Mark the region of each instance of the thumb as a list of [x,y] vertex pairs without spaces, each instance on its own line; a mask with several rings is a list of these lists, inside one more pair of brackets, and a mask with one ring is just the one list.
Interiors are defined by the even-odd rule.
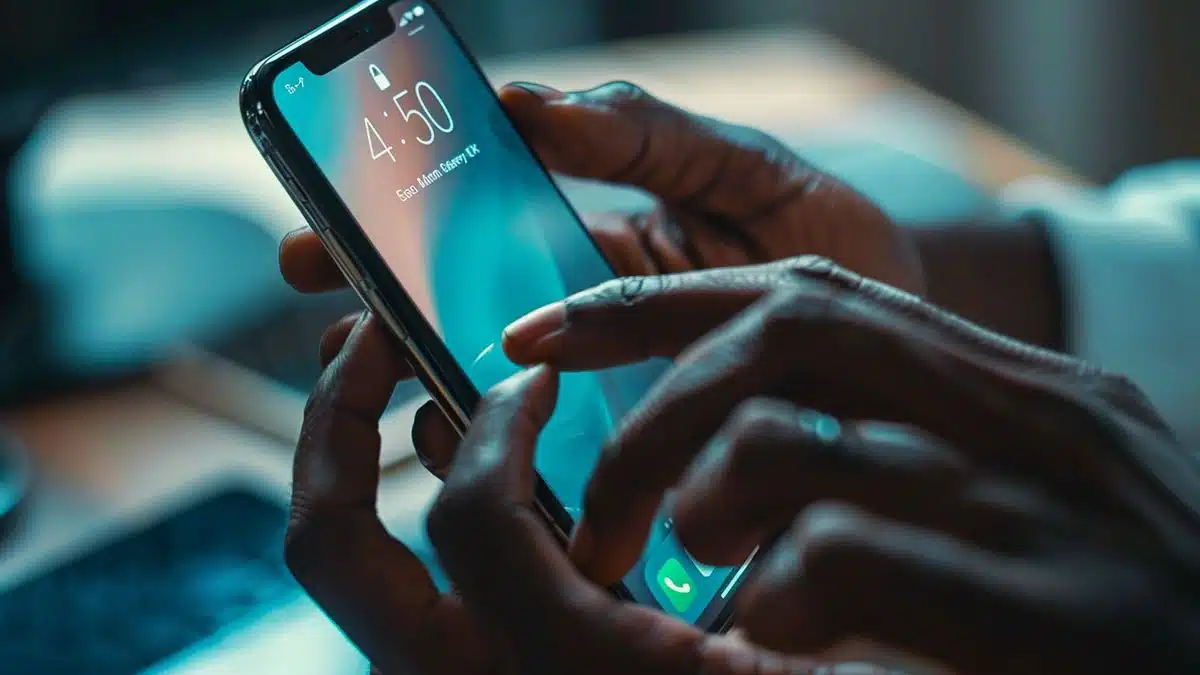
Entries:
[[580,178],[633,186],[646,190],[668,204],[735,219],[749,218],[796,191],[814,171],[782,143],[762,132],[699,116],[658,99],[628,82],[612,82],[586,91],[564,92],[536,84],[519,83],[506,86],[499,93],[507,112],[550,170]]

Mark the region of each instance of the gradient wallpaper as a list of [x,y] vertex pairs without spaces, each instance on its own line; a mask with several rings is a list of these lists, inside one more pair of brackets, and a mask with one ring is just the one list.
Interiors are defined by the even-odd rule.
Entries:
[[[273,88],[280,110],[383,258],[482,393],[517,370],[498,348],[501,331],[508,323],[535,308],[611,279],[614,275],[566,203],[504,115],[490,88],[431,7],[420,2],[401,2],[392,7],[393,17],[412,17],[395,34],[321,77],[297,63],[279,75]],[[559,405],[539,444],[536,464],[547,484],[572,515],[577,515],[586,482],[601,446],[618,420],[635,405],[668,363],[652,362],[600,372],[563,375]],[[659,570],[642,564],[626,581],[638,600],[658,604],[693,622],[720,609],[703,597],[714,597],[729,571],[703,576],[690,566],[694,598],[683,612],[672,606],[655,579]],[[669,534],[669,522],[661,522],[646,557],[652,561],[676,558],[691,566],[693,562]]]

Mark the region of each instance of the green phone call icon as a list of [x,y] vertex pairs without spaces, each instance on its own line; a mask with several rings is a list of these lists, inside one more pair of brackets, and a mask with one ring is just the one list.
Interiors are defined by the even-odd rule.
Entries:
[[664,594],[676,611],[680,613],[686,612],[693,603],[697,594],[697,587],[682,564],[676,559],[672,557],[667,559],[657,572],[656,579]]

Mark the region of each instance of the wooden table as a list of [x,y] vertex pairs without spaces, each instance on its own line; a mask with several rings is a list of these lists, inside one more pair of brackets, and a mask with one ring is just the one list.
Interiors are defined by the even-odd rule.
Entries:
[[[613,79],[633,80],[665,99],[714,116],[757,126],[786,138],[889,133],[893,112],[918,117],[944,150],[942,160],[986,188],[994,189],[1023,176],[1042,174],[1070,180],[1070,175],[968,114],[918,88],[833,39],[802,31],[780,31],[632,42],[548,56],[516,58],[489,64],[494,81],[535,80],[563,88],[588,87]],[[77,550],[205,484],[235,476],[256,481],[282,498],[289,480],[290,447],[196,409],[148,382],[116,390],[69,398],[8,414],[8,424],[30,444],[43,473],[29,516],[0,565],[0,584],[12,583]],[[108,176],[127,176],[120,188],[131,194],[175,194],[190,189],[210,200],[241,205],[279,235],[303,223],[250,145],[237,118],[232,80],[117,100],[81,102],[76,112],[115,106],[123,123],[99,134],[68,107],[59,114],[64,152],[44,175],[47,194],[85,188],[97,179],[97,167]],[[398,531],[412,537],[420,530],[418,515],[437,485],[409,460],[389,470],[382,490],[383,510]],[[276,650],[254,662],[254,672],[308,672]],[[179,162],[160,152],[140,152],[168,140]],[[175,111],[167,128],[157,113],[164,109]],[[407,434],[396,434],[386,442],[407,444]]]

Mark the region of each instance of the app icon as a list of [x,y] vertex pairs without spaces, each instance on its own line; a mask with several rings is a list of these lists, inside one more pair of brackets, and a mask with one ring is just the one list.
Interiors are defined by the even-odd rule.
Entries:
[[667,559],[658,572],[656,577],[658,584],[675,610],[680,613],[686,612],[696,598],[697,588],[681,563],[673,557]]

